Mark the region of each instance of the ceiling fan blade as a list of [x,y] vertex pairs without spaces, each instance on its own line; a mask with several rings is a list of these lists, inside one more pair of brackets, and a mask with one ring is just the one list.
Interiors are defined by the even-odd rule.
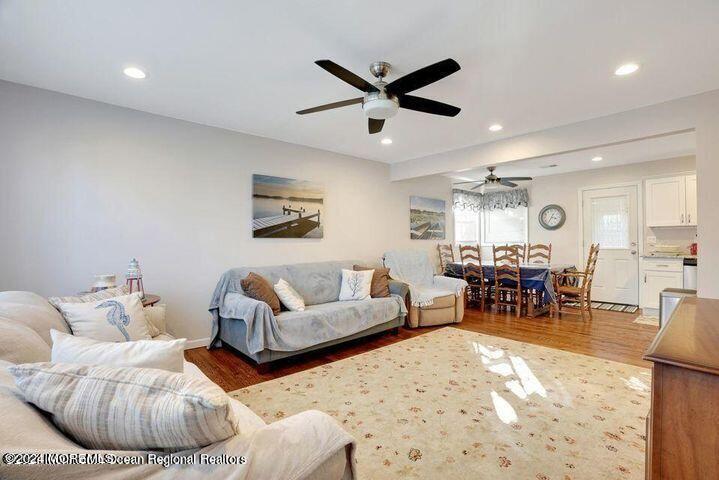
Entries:
[[378,92],[379,90],[374,86],[362,78],[330,60],[317,60],[315,63],[319,66],[343,81],[364,92]]
[[529,181],[534,179],[531,177],[502,177],[503,180],[514,181]]
[[352,99],[332,103],[314,107],[295,112],[300,115],[338,108],[354,104],[362,103],[363,99],[362,96],[358,98]]
[[408,74],[390,83],[386,86],[386,90],[396,95],[408,93],[440,80],[460,70],[460,65],[454,60],[450,58],[425,67]]
[[453,183],[453,185],[458,185],[469,184],[480,183],[484,181],[477,180],[475,181],[471,181],[457,182]]
[[403,95],[399,97],[400,107],[421,112],[438,115],[453,117],[457,115],[461,110],[460,108],[447,104],[433,100],[409,95]]
[[471,188],[471,190],[475,190],[483,186],[487,182],[480,182],[479,184],[474,187]]
[[368,121],[368,129],[370,134],[380,133],[382,129],[385,121],[384,119],[375,119],[369,118]]
[[512,182],[507,179],[503,179],[505,178],[499,180],[499,183],[502,185],[514,188],[518,186],[517,184]]

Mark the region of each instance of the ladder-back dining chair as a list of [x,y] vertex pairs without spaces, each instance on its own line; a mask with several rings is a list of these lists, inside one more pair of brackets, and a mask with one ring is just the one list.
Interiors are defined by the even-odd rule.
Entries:
[[514,245],[509,245],[516,248],[517,250],[520,264],[526,262],[527,244],[512,244]]
[[486,286],[483,269],[481,263],[481,253],[479,245],[460,245],[459,250],[462,264],[464,281],[467,281],[468,285],[466,296],[468,303],[479,304],[480,308],[484,311],[486,296]]
[[527,248],[526,263],[531,264],[550,264],[551,262],[552,244],[532,244],[530,243]]
[[494,302],[497,307],[503,306],[516,308],[516,317],[521,317],[523,299],[520,272],[520,258],[517,246],[493,246],[494,268]]
[[[591,321],[592,317],[591,296],[591,288],[599,253],[599,244],[591,244],[584,272],[570,272],[558,273],[554,275],[555,289],[557,300],[557,309],[561,314],[565,301],[578,302],[581,315],[583,320],[585,317],[585,310],[588,314]],[[567,280],[574,279],[577,281],[572,284]]]
[[448,264],[454,262],[455,260],[453,247],[451,243],[447,244],[438,243],[437,248],[439,257],[441,272],[443,275],[448,272]]

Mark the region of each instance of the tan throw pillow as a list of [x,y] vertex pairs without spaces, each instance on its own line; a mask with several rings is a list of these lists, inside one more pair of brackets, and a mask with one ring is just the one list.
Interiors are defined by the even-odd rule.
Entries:
[[353,265],[353,269],[357,271],[374,270],[374,272],[371,284],[371,291],[370,296],[373,298],[390,297],[389,282],[390,278],[389,276],[389,268],[379,268],[381,267],[374,268],[357,265]]
[[246,295],[251,298],[267,303],[272,310],[274,315],[278,315],[280,313],[281,309],[280,301],[271,284],[261,276],[253,272],[250,272],[247,277],[241,280],[241,286]]
[[78,365],[72,364],[33,363],[8,367],[26,401],[49,413],[55,425],[84,447],[92,449],[125,450],[153,450],[176,451],[202,447],[224,440],[239,433],[236,418],[230,397],[214,383],[159,369]]

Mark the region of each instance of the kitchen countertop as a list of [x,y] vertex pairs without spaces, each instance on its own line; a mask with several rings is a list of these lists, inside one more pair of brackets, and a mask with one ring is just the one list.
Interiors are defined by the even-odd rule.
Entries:
[[715,321],[719,313],[719,300],[715,300],[692,297],[685,297],[680,302],[669,319],[666,325],[655,338],[644,357],[645,360],[679,366],[690,369],[719,375],[719,350],[715,347],[719,342],[719,324]]
[[696,255],[683,254],[677,255],[671,254],[657,253],[652,254],[645,254],[640,257],[645,258],[650,258],[665,259],[675,259],[679,260],[688,259],[696,259],[699,257]]

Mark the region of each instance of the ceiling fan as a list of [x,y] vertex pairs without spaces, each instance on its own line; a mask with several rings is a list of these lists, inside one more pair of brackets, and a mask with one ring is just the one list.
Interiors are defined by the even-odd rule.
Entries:
[[455,183],[454,185],[460,185],[476,183],[476,185],[469,190],[475,190],[486,185],[501,185],[513,188],[519,186],[514,181],[528,181],[532,180],[532,177],[497,177],[494,173],[496,166],[490,166],[486,168],[490,171],[483,181],[471,181]]
[[387,84],[383,79],[390,73],[391,65],[386,62],[374,62],[369,67],[371,74],[379,80],[374,83],[370,83],[339,65],[329,60],[319,60],[314,63],[345,82],[364,92],[364,96],[297,111],[301,115],[338,108],[361,103],[363,111],[368,118],[368,129],[370,134],[375,134],[382,130],[385,120],[395,115],[399,108],[403,108],[431,114],[453,117],[457,115],[461,109],[457,107],[437,101],[410,95],[408,93],[438,81],[460,70],[460,66],[454,59],[447,59],[412,72]]

